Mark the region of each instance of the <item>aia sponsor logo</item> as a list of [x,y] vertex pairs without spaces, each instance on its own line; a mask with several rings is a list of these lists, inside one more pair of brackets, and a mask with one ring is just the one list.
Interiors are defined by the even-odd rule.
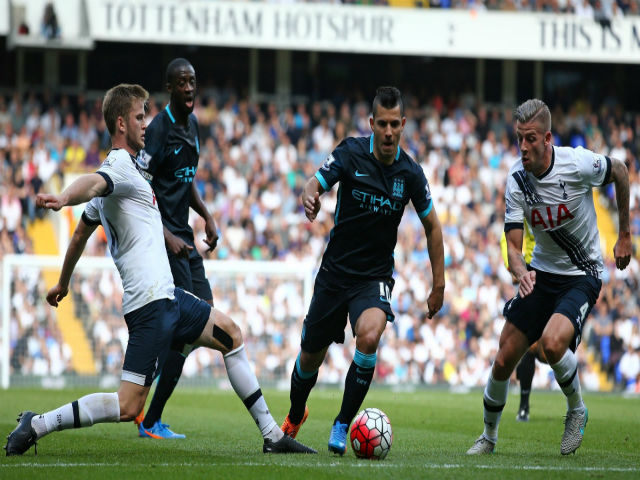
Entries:
[[560,204],[556,206],[543,206],[539,208],[533,208],[531,211],[530,225],[534,228],[538,227],[544,230],[551,230],[561,226],[565,222],[574,218],[574,216],[565,204]]

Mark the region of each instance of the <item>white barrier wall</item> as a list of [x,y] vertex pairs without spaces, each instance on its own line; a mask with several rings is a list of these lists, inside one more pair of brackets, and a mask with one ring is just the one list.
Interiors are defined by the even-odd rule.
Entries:
[[629,17],[612,22],[611,28],[603,28],[599,23],[572,15],[561,15],[540,13],[453,11],[443,10],[353,6],[309,3],[275,4],[256,2],[137,0],[87,0],[91,36],[94,40],[134,42],[172,43],[276,49],[464,57],[594,62],[603,63],[640,63],[640,17]]
[[[53,3],[54,8],[60,27],[62,37],[72,39],[82,36],[82,5],[85,0],[0,0],[0,12],[3,7],[3,3],[11,3],[14,8],[24,9],[24,19],[29,27],[32,35],[40,32],[45,6],[48,3]],[[0,14],[0,34],[2,31],[3,14]]]
[[9,0],[0,0],[0,36],[7,35],[9,31],[9,18],[10,14],[9,7]]

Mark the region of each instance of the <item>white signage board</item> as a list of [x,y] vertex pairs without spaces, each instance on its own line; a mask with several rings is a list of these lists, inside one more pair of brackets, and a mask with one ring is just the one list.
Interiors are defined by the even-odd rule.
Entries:
[[92,40],[144,43],[170,43],[255,48],[433,56],[572,61],[607,63],[640,63],[640,17],[629,17],[612,22],[611,28],[603,28],[599,23],[575,16],[538,13],[484,12],[354,6],[307,3],[279,4],[252,2],[141,0],[86,0]]
[[0,36],[6,36],[9,32],[9,21],[10,13],[9,0],[0,0]]

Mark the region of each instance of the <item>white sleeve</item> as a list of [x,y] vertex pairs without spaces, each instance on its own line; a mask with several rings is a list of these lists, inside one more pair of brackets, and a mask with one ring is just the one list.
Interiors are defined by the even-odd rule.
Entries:
[[130,177],[130,170],[129,165],[132,161],[127,152],[122,149],[117,151],[112,151],[97,171],[97,173],[103,176],[107,182],[108,186],[108,192],[103,196],[112,195],[119,195],[128,192],[131,184]]
[[611,168],[611,162],[610,158],[604,155],[593,152],[578,146],[575,150],[577,165],[582,178],[585,183],[591,186],[600,186],[608,182],[610,178]]
[[509,175],[505,193],[505,231],[515,228],[524,228],[523,196],[515,180],[512,175]]
[[98,198],[94,198],[85,205],[85,208],[82,214],[82,220],[88,225],[97,225],[101,224],[101,220],[99,212],[98,203]]

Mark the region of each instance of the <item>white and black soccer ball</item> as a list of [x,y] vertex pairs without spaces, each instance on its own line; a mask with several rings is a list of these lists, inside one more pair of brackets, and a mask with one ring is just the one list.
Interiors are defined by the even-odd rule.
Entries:
[[358,458],[381,460],[386,457],[391,447],[393,439],[392,427],[386,414],[377,408],[367,408],[358,413],[351,426],[350,437],[352,447],[355,454]]

